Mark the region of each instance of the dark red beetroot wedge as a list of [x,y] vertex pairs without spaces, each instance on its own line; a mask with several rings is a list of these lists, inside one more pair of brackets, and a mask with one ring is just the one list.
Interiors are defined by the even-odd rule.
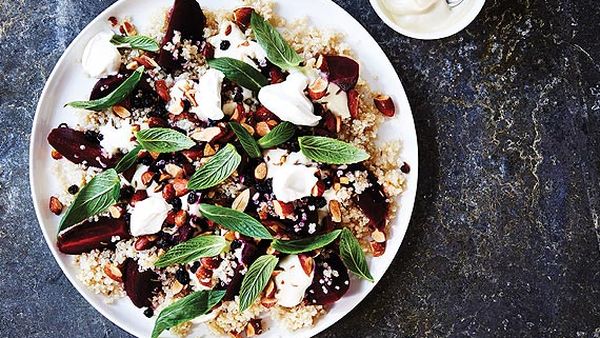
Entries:
[[346,56],[330,55],[323,55],[322,61],[319,67],[322,71],[328,74],[328,80],[337,85],[344,91],[348,91],[356,86],[359,76],[359,64],[354,60]]
[[99,80],[94,86],[90,95],[90,100],[94,100],[102,98],[106,96],[113,91],[119,86],[126,80],[128,75],[120,74],[108,76]]
[[130,238],[127,222],[123,219],[115,219],[107,217],[101,217],[97,222],[85,222],[67,231],[58,238],[57,246],[62,253],[75,255],[91,251],[91,250],[112,247],[114,244],[111,240],[113,236],[119,236],[121,240]]
[[314,258],[315,265],[313,282],[306,291],[305,298],[310,305],[324,305],[332,303],[340,299],[349,289],[349,277],[347,269],[338,255],[331,251],[327,251]]
[[369,225],[374,229],[378,229],[382,232],[385,228],[386,222],[386,217],[388,213],[389,206],[386,200],[386,197],[381,186],[377,181],[373,174],[369,172],[368,179],[371,184],[372,185],[355,198],[357,204],[361,210],[367,217],[369,220]]
[[[206,19],[197,1],[195,0],[176,0],[171,11],[167,31],[162,43],[163,47],[168,42],[172,41],[175,31],[180,31],[182,40],[191,40],[194,42],[202,42],[204,30],[206,23]],[[172,53],[161,48],[158,62],[162,67],[168,71],[175,69],[181,66],[181,62],[173,57]]]
[[51,131],[47,139],[50,145],[63,156],[72,162],[78,164],[85,162],[90,166],[101,168],[106,168],[113,167],[119,160],[120,156],[114,156],[111,158],[106,157],[105,153],[98,142],[85,136],[84,132],[74,130],[67,127],[59,127]]
[[126,293],[136,307],[141,308],[146,307],[150,307],[152,304],[151,300],[154,295],[156,290],[161,286],[158,275],[150,270],[142,272],[139,271],[139,267],[136,261],[128,257],[124,264],[123,282]]

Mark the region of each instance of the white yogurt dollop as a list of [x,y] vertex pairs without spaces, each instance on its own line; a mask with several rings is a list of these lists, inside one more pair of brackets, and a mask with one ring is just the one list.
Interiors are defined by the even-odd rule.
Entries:
[[293,307],[301,303],[307,288],[311,285],[314,277],[314,268],[308,276],[303,268],[297,255],[290,255],[285,258],[279,263],[279,267],[284,270],[275,277],[275,282],[277,289],[275,296],[277,300],[278,305],[285,307]]
[[296,152],[288,154],[286,150],[274,149],[265,152],[265,160],[267,164],[267,177],[272,179],[273,193],[278,200],[284,202],[291,202],[311,195],[312,188],[315,186],[318,180],[315,175],[318,170],[302,153]]
[[168,213],[173,207],[165,201],[162,197],[154,196],[141,201],[137,202],[131,213],[130,224],[130,231],[133,236],[138,236],[154,234],[160,231],[163,223],[166,218]]
[[460,6],[451,9],[445,0],[379,0],[383,9],[390,18],[401,27],[413,31],[426,33],[436,31],[453,24],[459,20],[464,11],[462,10],[468,6]]
[[296,125],[309,126],[316,126],[322,117],[314,115],[314,106],[304,93],[309,83],[309,78],[301,72],[294,72],[289,75],[284,82],[270,85],[264,87],[259,91],[258,98],[261,103],[269,110],[279,117],[281,120],[290,122]]
[[85,47],[82,57],[82,64],[84,69],[91,77],[98,78],[102,78],[111,75],[117,74],[122,63],[121,56],[116,46],[109,42],[114,34],[107,32],[101,32],[92,38]]

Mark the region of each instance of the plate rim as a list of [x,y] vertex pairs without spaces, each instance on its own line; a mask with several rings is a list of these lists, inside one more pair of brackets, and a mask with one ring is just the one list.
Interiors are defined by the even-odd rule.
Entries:
[[[112,314],[100,306],[98,302],[92,298],[85,286],[81,285],[76,275],[68,273],[67,262],[63,261],[62,255],[54,244],[52,235],[48,230],[43,219],[36,191],[37,184],[34,178],[33,166],[36,140],[41,137],[38,130],[40,126],[39,120],[42,110],[42,103],[47,96],[50,89],[50,85],[58,75],[58,72],[68,55],[72,53],[76,45],[96,23],[116,8],[129,1],[138,1],[136,0],[117,0],[92,19],[73,39],[57,61],[45,82],[43,89],[39,97],[32,124],[30,142],[28,155],[30,192],[37,220],[44,237],[47,246],[62,272],[77,291],[86,301],[90,305],[103,316],[121,329],[134,336],[139,336],[128,324],[126,320]],[[367,289],[363,291],[360,299],[327,323],[319,324],[325,318],[332,315],[328,313],[313,326],[309,328],[310,332],[304,335],[300,334],[294,336],[303,336],[312,337],[331,327],[345,317],[369,296],[396,258],[413,215],[418,183],[419,172],[418,167],[419,152],[418,145],[418,137],[409,100],[401,80],[393,64],[378,42],[365,27],[365,26],[339,5],[332,0],[312,0],[331,3],[342,14],[359,25],[369,37],[376,48],[376,52],[384,57],[389,67],[393,69],[401,90],[402,97],[405,99],[409,110],[406,115],[410,118],[410,126],[415,137],[414,150],[415,163],[410,163],[411,169],[410,175],[414,185],[414,189],[408,189],[401,194],[403,202],[399,207],[396,219],[403,213],[407,213],[406,224],[400,231],[395,231],[393,235],[399,237],[399,244],[393,250],[388,261],[378,263],[383,269],[381,277],[374,282],[367,284]],[[282,0],[272,0],[279,4]],[[201,0],[195,0],[201,3]]]

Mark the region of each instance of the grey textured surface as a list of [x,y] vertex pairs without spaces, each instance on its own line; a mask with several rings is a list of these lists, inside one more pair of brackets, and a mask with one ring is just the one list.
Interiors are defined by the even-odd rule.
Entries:
[[[381,23],[366,1],[335,0],[367,27],[395,64],[413,107],[419,138],[421,169],[417,204],[408,233],[395,262],[369,298],[345,318],[324,333],[323,337],[478,336],[600,336],[600,241],[598,215],[600,208],[600,7],[595,0],[530,1],[489,0],[480,16],[465,32],[441,41],[418,41],[400,36]],[[130,336],[92,309],[67,281],[46,247],[33,212],[28,183],[28,142],[35,106],[47,76],[67,45],[89,21],[110,4],[113,0],[13,0],[0,2],[0,286],[0,337],[126,337]]]

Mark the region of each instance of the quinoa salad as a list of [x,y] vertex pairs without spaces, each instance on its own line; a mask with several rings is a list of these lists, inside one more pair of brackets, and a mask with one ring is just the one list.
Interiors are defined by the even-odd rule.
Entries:
[[340,34],[311,26],[305,19],[288,22],[277,15],[275,5],[265,0],[243,1],[235,10],[208,10],[195,0],[175,0],[171,8],[157,8],[155,18],[147,31],[138,30],[134,17],[109,17],[105,30],[94,35],[81,52],[81,70],[98,81],[83,100],[66,103],[65,109],[81,117],[77,123],[57,125],[47,136],[53,160],[53,176],[62,187],[49,198],[49,208],[58,221],[57,246],[61,253],[72,256],[79,281],[110,303],[120,298],[129,299],[142,315],[154,320],[153,338],[167,334],[188,336],[196,326],[207,326],[214,336],[251,337],[268,331],[274,322],[291,332],[314,326],[335,302],[343,298],[352,283],[375,282],[368,268],[384,253],[397,209],[396,198],[404,192],[411,165],[400,161],[401,141],[375,142],[379,125],[396,114],[395,104],[387,94],[373,92],[360,76],[361,64]]

